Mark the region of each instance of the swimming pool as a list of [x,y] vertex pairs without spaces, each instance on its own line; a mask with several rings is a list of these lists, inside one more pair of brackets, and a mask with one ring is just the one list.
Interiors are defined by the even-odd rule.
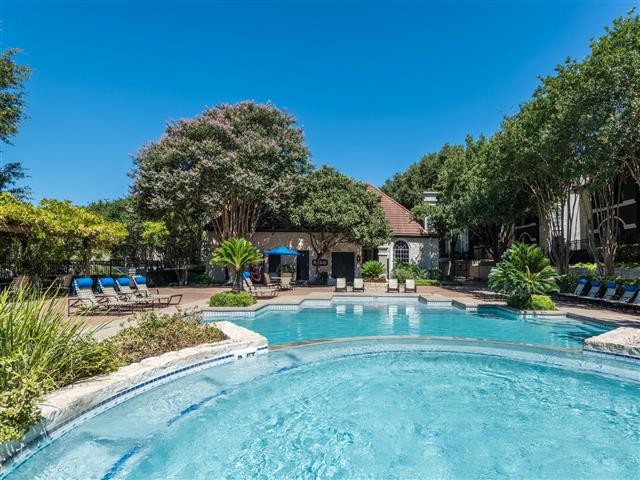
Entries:
[[[399,335],[477,338],[556,346],[564,348],[581,349],[584,339],[609,331],[612,327],[596,323],[573,320],[563,317],[521,317],[504,309],[489,309],[473,312],[446,305],[432,306],[411,297],[371,297],[362,299],[351,297],[334,297],[333,301],[305,301],[299,306],[285,310],[269,307],[258,312],[252,317],[238,317],[228,318],[233,322],[262,334],[268,339],[270,345],[329,338],[345,338],[349,337]],[[213,322],[221,317],[209,317]]]
[[480,478],[635,478],[640,470],[640,377],[637,366],[563,351],[486,342],[405,338],[337,342],[282,349],[266,355],[202,371],[149,391],[87,421],[45,447],[11,473],[10,479],[147,478]]

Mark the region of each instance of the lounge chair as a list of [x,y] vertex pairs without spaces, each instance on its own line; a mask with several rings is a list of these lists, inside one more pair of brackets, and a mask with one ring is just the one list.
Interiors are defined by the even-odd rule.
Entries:
[[340,277],[336,279],[335,292],[346,292],[347,290],[346,278],[342,277]]
[[601,286],[601,282],[596,280],[592,280],[594,281],[591,281],[591,286],[587,293],[581,297],[596,299],[598,298],[597,295],[600,290]]
[[394,278],[395,279],[388,279],[387,291],[388,293],[393,292],[399,293],[399,285],[398,280]]
[[40,285],[40,279],[37,277],[32,277],[25,275],[18,275],[11,280],[10,284],[6,287],[10,295],[17,294],[20,290],[27,289],[35,290],[39,289]]
[[[629,305],[633,304],[632,300],[636,294],[638,288],[634,285],[625,285],[622,295],[618,299],[609,301],[610,304],[615,305],[622,306]],[[636,297],[636,301],[639,301],[640,296]]]
[[264,272],[263,275],[263,280],[265,284],[265,285],[270,286],[278,285],[278,282],[272,281],[270,275],[266,272]]
[[183,294],[160,294],[156,288],[156,293],[152,293],[147,286],[147,278],[141,275],[137,275],[132,277],[133,282],[137,289],[137,293],[140,297],[154,299],[164,306],[177,305],[181,303]]
[[579,296],[583,291],[588,281],[586,278],[580,278],[576,287],[575,291],[573,293],[574,296]]
[[257,298],[272,298],[278,295],[279,291],[279,287],[276,286],[256,287],[253,283],[250,277],[243,276],[244,283],[243,284],[244,289],[252,295]]
[[618,286],[619,285],[614,282],[607,282],[606,286],[606,290],[604,294],[603,294],[601,298],[606,301],[611,301],[615,297],[617,292]]
[[353,292],[364,292],[364,282],[362,278],[354,278],[353,285]]
[[73,287],[76,297],[69,297],[67,307],[67,312],[70,316],[73,310],[85,313],[92,313],[96,312],[107,313],[127,311],[133,312],[133,307],[130,303],[118,302],[117,296],[115,299],[106,295],[99,297],[95,296],[92,289],[93,285],[93,280],[88,277],[75,279],[73,282]]
[[149,307],[154,308],[154,300],[141,297],[138,297],[132,294],[125,294],[125,293],[116,291],[115,287],[116,283],[113,278],[108,277],[98,278],[97,285],[98,289],[101,294],[106,296],[110,299],[106,302],[115,305],[119,304],[121,305],[130,304],[132,308],[138,307],[139,308]]
[[404,292],[406,293],[408,292],[417,293],[417,290],[416,283],[415,279],[406,279],[405,281]]

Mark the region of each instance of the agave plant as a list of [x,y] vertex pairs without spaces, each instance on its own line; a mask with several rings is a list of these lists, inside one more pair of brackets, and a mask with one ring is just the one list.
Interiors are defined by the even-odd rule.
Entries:
[[242,272],[245,267],[262,263],[263,259],[261,254],[250,242],[243,238],[231,238],[222,242],[220,246],[214,251],[211,262],[213,265],[224,266],[234,271],[235,275],[235,280],[232,290],[235,292],[242,290]]
[[515,243],[507,250],[498,264],[491,271],[489,275],[489,285],[492,290],[519,296],[526,300],[530,299],[532,295],[559,291],[557,283],[558,274],[552,266],[540,247],[536,245],[529,245],[521,243]]

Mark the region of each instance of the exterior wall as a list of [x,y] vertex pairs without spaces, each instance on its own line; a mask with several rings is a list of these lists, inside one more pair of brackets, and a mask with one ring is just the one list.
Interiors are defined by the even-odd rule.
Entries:
[[396,241],[405,241],[409,248],[409,262],[427,270],[439,268],[439,239],[435,237],[403,237],[399,236],[393,238],[392,242],[379,247],[379,258],[382,263],[388,266],[388,273],[393,271],[395,264],[395,260],[393,257],[393,247]]
[[[265,232],[257,231],[251,239],[251,242],[261,251],[268,250],[283,245],[293,250],[309,250],[309,281],[312,282],[316,280],[316,268],[313,264],[313,260],[317,259],[312,247],[308,233],[300,232],[269,231]],[[355,244],[338,244],[332,251],[327,253],[324,258],[329,264],[320,268],[319,272],[328,272],[331,276],[332,261],[331,252],[354,252],[354,269],[356,278],[360,276],[361,266],[362,251],[361,247]],[[212,271],[213,279],[220,281],[224,281],[224,274],[223,270],[214,268]],[[296,257],[292,257],[282,256],[282,264],[296,265]],[[209,232],[208,239],[211,244],[213,243],[212,236]]]

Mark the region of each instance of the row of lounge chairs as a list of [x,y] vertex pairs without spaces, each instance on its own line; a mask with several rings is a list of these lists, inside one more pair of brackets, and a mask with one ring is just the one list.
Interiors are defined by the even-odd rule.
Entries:
[[[404,293],[416,293],[417,289],[415,279],[406,279],[404,283]],[[335,292],[347,292],[347,283],[346,278],[341,277],[336,279]],[[397,279],[389,279],[387,285],[387,292],[389,293],[393,292],[400,293],[400,287]],[[354,278],[352,290],[354,292],[364,292],[364,280],[361,278]]]
[[[561,297],[569,299],[574,299],[624,308],[633,308],[640,309],[640,286],[630,285],[622,285],[612,281],[608,282],[601,282],[597,280],[589,280],[585,278],[580,278],[574,293],[557,294]],[[618,295],[619,289],[622,289],[622,293]]]
[[148,308],[163,307],[180,304],[183,294],[176,294],[168,295],[150,291],[145,276],[136,276],[132,277],[122,277],[115,279],[108,277],[104,277],[97,280],[98,295],[93,291],[94,283],[92,278],[86,277],[73,279],[72,288],[75,295],[68,299],[67,310],[69,315],[80,312],[85,313],[132,313],[137,310],[142,310]]

